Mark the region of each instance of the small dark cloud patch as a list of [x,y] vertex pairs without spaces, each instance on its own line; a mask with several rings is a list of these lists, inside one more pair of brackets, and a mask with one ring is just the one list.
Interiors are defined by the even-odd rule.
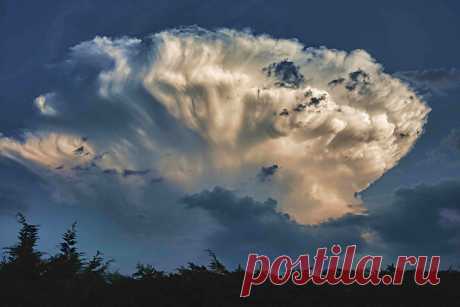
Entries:
[[116,175],[117,173],[118,172],[114,169],[105,169],[102,171],[104,174],[111,175]]
[[348,81],[345,86],[346,89],[350,91],[354,91],[356,88],[368,86],[370,83],[370,78],[369,74],[364,71],[360,69],[353,72],[349,73],[349,77]]
[[104,158],[104,156],[108,154],[108,152],[102,152],[102,153],[95,155],[94,159],[92,160],[96,161],[100,160]]
[[258,180],[261,182],[266,182],[270,180],[276,173],[280,167],[276,164],[273,165],[264,167],[265,166],[262,167],[260,171],[257,175]]
[[313,94],[312,90],[311,89],[307,90],[304,94],[304,98],[305,96],[307,98],[312,96]]
[[321,102],[326,100],[327,97],[328,96],[324,94],[318,97],[311,97],[311,98],[308,104],[310,106],[318,106]]
[[[297,112],[298,113],[306,111],[307,107],[311,107],[311,106],[315,107],[319,106],[322,101],[326,101],[327,100],[327,96],[328,95],[324,94],[317,96],[313,96],[313,95],[310,90],[305,93],[306,102],[300,103],[297,104],[292,110],[293,112]],[[288,109],[284,108],[279,114],[279,116],[289,116],[289,113],[290,114]]]
[[303,104],[301,103],[297,105],[293,110],[293,111],[297,112],[301,112],[305,111],[306,107],[306,104]]
[[280,62],[271,64],[267,67],[263,68],[263,72],[269,77],[273,77],[278,80],[275,84],[280,87],[297,88],[304,82],[304,76],[299,72],[299,67],[293,63],[295,62],[289,61],[287,59]]
[[122,175],[123,177],[136,176],[144,176],[148,174],[151,171],[147,169],[145,170],[138,170],[124,169]]
[[152,178],[150,181],[150,183],[154,184],[163,182],[164,180],[164,178],[162,177],[154,177],[156,178]]
[[279,115],[282,116],[288,116],[289,114],[289,112],[285,107],[280,113]]
[[357,70],[350,73],[345,77],[341,77],[331,80],[328,84],[329,87],[335,87],[339,85],[343,85],[349,91],[355,91],[357,88],[361,94],[371,83],[371,79],[369,74],[361,69]]
[[[142,177],[147,175],[152,171],[148,169],[142,170],[125,169],[121,172],[120,172],[115,169],[104,169],[103,168],[102,173],[108,175],[120,175],[125,178],[128,177],[136,176],[140,176]],[[155,183],[163,181],[163,177],[157,177],[150,179],[150,183]]]
[[72,170],[77,171],[81,171],[86,172],[91,170],[91,169],[96,167],[96,165],[92,163],[89,165],[78,165],[74,167],[72,167]]
[[343,83],[345,80],[345,78],[341,77],[342,78],[335,79],[329,82],[328,85],[332,87],[336,86]]
[[78,156],[82,156],[85,152],[85,147],[83,146],[81,146],[77,148],[73,151],[74,154]]

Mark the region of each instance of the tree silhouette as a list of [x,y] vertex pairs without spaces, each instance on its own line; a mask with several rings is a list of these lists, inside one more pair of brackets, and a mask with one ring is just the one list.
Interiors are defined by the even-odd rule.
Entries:
[[[5,257],[0,262],[0,306],[57,306],[137,306],[199,306],[203,307],[232,306],[326,306],[456,306],[451,302],[459,302],[460,295],[457,289],[460,282],[460,273],[452,268],[439,273],[442,281],[439,286],[416,286],[413,279],[414,271],[406,271],[403,286],[359,286],[355,285],[317,286],[310,284],[298,287],[288,283],[280,287],[267,283],[254,288],[249,298],[243,299],[239,297],[244,270],[240,265],[232,272],[219,260],[213,251],[206,250],[210,258],[209,266],[199,265],[191,262],[170,273],[159,271],[152,265],[139,263],[133,275],[126,275],[108,270],[112,260],[105,260],[100,251],[86,262],[77,247],[76,222],[64,233],[57,254],[45,259],[43,254],[36,250],[39,226],[28,223],[22,214],[18,214],[18,221],[21,226],[18,237],[18,243],[6,249]],[[389,265],[381,274],[388,274],[394,273],[394,265]]]
[[208,249],[206,250],[211,258],[211,261],[209,265],[209,269],[213,272],[219,274],[225,274],[229,273],[224,264],[219,261],[216,255],[212,250]]
[[82,259],[83,253],[78,252],[76,245],[77,245],[77,241],[76,222],[74,222],[68,230],[64,233],[62,237],[63,241],[59,244],[60,248],[60,252],[56,255],[50,258],[47,266],[46,275],[48,278],[61,279],[70,279],[75,278],[77,274],[81,272],[83,260]]
[[97,251],[95,255],[85,264],[83,270],[83,274],[88,277],[89,276],[97,278],[105,278],[109,272],[108,273],[108,269],[113,260],[104,260],[103,254],[99,251]]
[[149,280],[161,278],[165,276],[164,272],[156,270],[153,266],[148,264],[146,265],[138,263],[136,266],[136,272],[132,275],[134,279],[143,280]]
[[15,277],[27,280],[34,280],[40,277],[44,269],[41,259],[42,253],[35,249],[38,239],[38,232],[39,226],[27,223],[26,219],[23,214],[19,213],[18,212],[17,217],[18,222],[21,226],[18,236],[18,243],[13,246],[6,248],[7,260],[4,264],[4,268],[8,273],[17,275]]

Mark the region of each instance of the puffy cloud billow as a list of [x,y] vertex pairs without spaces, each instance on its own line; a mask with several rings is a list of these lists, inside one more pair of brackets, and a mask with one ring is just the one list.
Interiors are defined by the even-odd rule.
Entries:
[[[118,190],[129,189],[133,206],[142,207],[146,200],[136,190],[154,184],[168,184],[185,193],[194,193],[218,185],[258,199],[274,198],[279,201],[281,211],[289,213],[299,223],[317,223],[347,214],[364,212],[364,207],[355,196],[390,169],[409,151],[423,131],[429,109],[404,83],[384,72],[381,66],[365,50],[355,50],[349,53],[325,48],[308,48],[295,40],[287,40],[226,29],[210,31],[194,27],[160,32],[145,39],[97,37],[72,47],[68,60],[60,66],[63,79],[46,93],[37,97],[34,103],[41,113],[40,122],[20,140],[6,137],[0,138],[0,154],[15,159],[56,184],[80,179],[80,184],[66,187],[73,192],[86,184],[97,192],[97,186],[111,182]],[[272,165],[278,166],[268,180],[260,180],[260,170]]]

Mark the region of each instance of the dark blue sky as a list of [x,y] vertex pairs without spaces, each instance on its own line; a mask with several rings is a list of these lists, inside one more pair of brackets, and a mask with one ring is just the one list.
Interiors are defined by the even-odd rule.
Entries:
[[[215,229],[207,243],[231,265],[244,261],[245,248],[239,249],[250,231],[257,234],[256,248],[275,254],[285,251],[291,252],[309,248],[308,244],[362,241],[357,229],[372,229],[386,245],[375,244],[369,251],[389,255],[408,253],[441,254],[456,266],[460,249],[460,204],[459,185],[460,156],[460,91],[460,3],[453,1],[387,1],[379,3],[368,1],[161,1],[16,1],[0,0],[0,132],[5,136],[16,137],[38,125],[39,117],[32,105],[34,98],[59,86],[64,77],[57,69],[67,58],[71,47],[100,35],[111,37],[129,36],[143,38],[153,33],[182,26],[196,25],[212,30],[217,28],[250,29],[256,34],[266,33],[276,38],[295,38],[307,46],[345,50],[364,49],[382,64],[387,73],[406,76],[432,109],[424,133],[412,151],[394,168],[361,195],[370,213],[369,218],[350,216],[323,224],[324,232],[316,233],[316,229],[299,230],[276,211],[254,200],[240,200],[229,191],[215,190],[209,194],[196,192],[195,198],[184,201],[206,211],[225,231]],[[79,223],[82,250],[92,254],[98,249],[116,260],[115,267],[129,271],[137,261],[148,262],[169,269],[187,261],[204,261],[206,255],[201,248],[204,239],[182,233],[171,239],[168,234],[168,217],[155,219],[155,235],[144,229],[150,227],[148,221],[142,227],[123,220],[107,204],[96,208],[79,205],[79,199],[67,205],[55,204],[46,182],[16,162],[0,156],[0,246],[14,243],[17,228],[13,213],[22,210],[31,221],[42,225],[40,248],[50,252],[55,251],[61,233],[76,219]],[[259,219],[254,206],[262,206],[278,223],[272,230]],[[224,214],[209,205],[215,198]],[[250,223],[254,228],[244,231]],[[236,223],[229,216],[241,222]]]

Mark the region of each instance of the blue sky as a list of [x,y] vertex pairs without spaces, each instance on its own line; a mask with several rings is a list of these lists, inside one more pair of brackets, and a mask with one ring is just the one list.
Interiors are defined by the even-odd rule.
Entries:
[[[138,261],[151,263],[163,269],[171,269],[189,261],[206,262],[205,248],[211,248],[231,266],[244,262],[246,253],[252,250],[274,254],[287,253],[296,254],[323,244],[356,243],[362,251],[392,256],[402,254],[442,254],[446,264],[459,265],[460,229],[460,157],[460,104],[460,39],[460,4],[450,1],[387,1],[379,5],[368,1],[291,1],[287,2],[271,1],[81,1],[0,1],[0,131],[4,137],[25,140],[24,132],[41,130],[65,132],[84,132],[99,140],[116,134],[129,140],[129,134],[119,126],[121,121],[137,121],[115,106],[99,114],[90,97],[92,75],[107,63],[82,64],[74,47],[102,35],[111,38],[139,38],[145,42],[150,35],[174,28],[195,25],[212,31],[221,27],[245,32],[249,28],[253,36],[267,34],[276,39],[295,39],[306,47],[325,47],[349,52],[362,48],[380,63],[386,73],[406,82],[431,109],[423,134],[409,153],[394,167],[360,194],[367,215],[350,212],[324,220],[316,227],[301,222],[281,199],[267,200],[271,186],[217,179],[210,175],[197,189],[182,188],[161,181],[165,174],[142,166],[151,162],[141,150],[130,152],[133,168],[125,167],[119,178],[129,180],[147,176],[150,182],[160,183],[148,189],[137,190],[130,181],[128,190],[117,190],[118,179],[105,179],[75,192],[72,181],[47,177],[43,171],[0,154],[0,246],[14,244],[17,227],[14,214],[22,210],[31,222],[41,224],[40,248],[51,253],[55,250],[61,233],[77,219],[82,249],[90,255],[98,249],[116,260],[114,267],[129,272]],[[203,140],[180,125],[171,124],[170,114],[159,107],[149,111],[166,133],[160,143],[175,146],[180,151],[199,152]],[[67,101],[62,110],[70,112],[60,119],[45,119],[33,104],[41,94],[51,102]],[[136,198],[150,201],[147,208],[131,206]],[[245,170],[243,178],[258,178],[257,169],[250,176]],[[135,94],[134,99],[146,99],[148,92]],[[77,175],[77,180],[85,182],[89,177]],[[284,165],[280,162],[280,171],[272,176],[281,176]],[[125,173],[145,171],[146,175]],[[141,44],[140,53],[149,47]],[[108,129],[101,129],[99,123],[104,123]],[[292,216],[284,216],[286,209]]]

